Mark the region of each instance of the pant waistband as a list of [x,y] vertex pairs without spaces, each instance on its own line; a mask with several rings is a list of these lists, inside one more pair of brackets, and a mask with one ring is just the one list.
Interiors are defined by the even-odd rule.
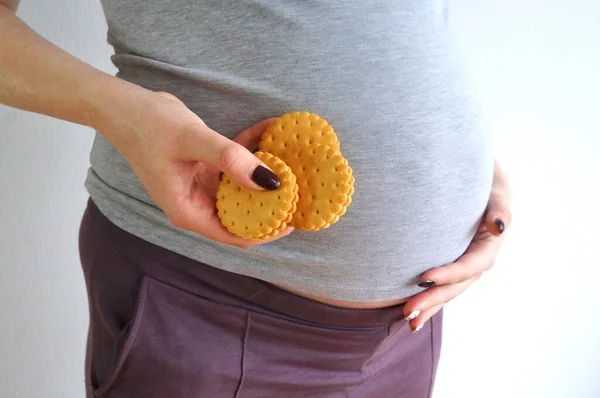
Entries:
[[259,312],[267,313],[297,321],[302,321],[327,327],[352,328],[371,328],[384,327],[403,319],[403,305],[378,309],[349,309],[332,306],[302,297],[257,279],[215,268],[184,256],[168,249],[157,246],[113,224],[90,199],[84,215],[93,228],[100,228],[103,234],[119,252],[149,276],[178,288],[212,301],[233,305]]

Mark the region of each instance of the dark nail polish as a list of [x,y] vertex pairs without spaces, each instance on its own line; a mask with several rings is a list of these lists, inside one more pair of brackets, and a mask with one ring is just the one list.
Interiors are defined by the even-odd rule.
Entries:
[[419,283],[418,286],[424,288],[429,288],[435,285],[436,283],[435,281],[431,280],[426,280],[426,281]]
[[495,224],[497,225],[498,229],[501,234],[503,233],[505,229],[505,225],[503,221],[499,218],[495,220]]
[[256,184],[265,189],[270,190],[276,190],[280,185],[280,181],[278,177],[274,173],[268,169],[262,166],[258,166],[254,171],[252,175],[252,179]]

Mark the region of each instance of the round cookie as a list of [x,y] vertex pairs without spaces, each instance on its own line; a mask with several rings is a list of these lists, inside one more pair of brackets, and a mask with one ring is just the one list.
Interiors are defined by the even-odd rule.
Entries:
[[[348,195],[347,201],[346,202],[343,206],[342,212],[338,215],[335,216],[333,220],[330,224],[332,225],[336,223],[339,219],[339,218],[345,214],[352,201],[352,195],[354,192],[354,185],[353,187],[354,181],[354,177],[352,177],[351,184],[352,184],[351,189]],[[316,228],[312,229],[310,230],[312,231],[317,231],[321,228]]]
[[346,159],[336,150],[324,145],[316,146],[301,146],[283,155],[283,159],[296,176],[299,190],[298,194],[299,198],[296,211],[293,216],[291,226],[298,229],[308,231],[315,231],[326,228],[338,221],[340,216],[344,214],[351,201],[351,197],[354,191],[354,177]]
[[295,176],[290,167],[277,157],[268,153],[258,152],[254,155],[265,163],[280,179],[280,185],[278,189],[273,191],[267,190],[251,190],[240,185],[231,179],[228,175],[224,173],[218,187],[216,206],[221,222],[231,233],[244,238],[257,240],[270,238],[277,235],[286,228],[291,221],[297,207],[298,197],[298,187]]
[[259,145],[261,151],[270,153],[281,158],[283,154],[293,150],[300,146],[305,146],[326,145],[335,150],[339,151],[340,145],[337,137],[332,127],[328,124],[326,120],[319,117],[318,115],[307,112],[294,112],[283,115],[272,122],[262,136]]

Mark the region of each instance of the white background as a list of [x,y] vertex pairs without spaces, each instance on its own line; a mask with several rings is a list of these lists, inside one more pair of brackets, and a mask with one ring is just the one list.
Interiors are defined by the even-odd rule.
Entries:
[[[514,220],[496,267],[465,294],[447,306],[443,349],[435,394],[435,398],[595,398],[600,397],[600,253],[600,183],[600,101],[600,2],[581,0],[481,1],[453,0],[450,25],[469,64],[497,143],[498,155],[510,177],[514,192]],[[92,134],[90,129],[0,106],[0,398],[80,397],[84,395],[83,366],[88,307],[77,252],[77,231],[86,196],[83,186]],[[106,71],[115,72],[109,61],[111,50],[105,41],[106,27],[98,1],[52,0],[24,0],[18,15],[44,36],[76,56]]]

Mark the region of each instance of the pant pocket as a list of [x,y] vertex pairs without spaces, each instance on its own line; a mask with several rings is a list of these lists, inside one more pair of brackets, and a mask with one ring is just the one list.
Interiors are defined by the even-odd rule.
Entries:
[[333,328],[296,322],[274,316],[250,312],[244,354],[244,376],[238,397],[245,398],[280,396],[310,398],[342,398],[347,396],[345,391],[349,388],[363,383],[362,368],[387,335],[387,328],[355,329]]
[[240,383],[243,339],[246,329],[247,311],[207,300],[146,276],[143,277],[136,310],[112,369],[104,382],[93,392],[97,397],[158,398],[186,398],[190,397],[233,398]]
[[[117,336],[113,347],[109,347],[108,351],[117,351],[114,363],[110,368],[105,378],[99,378],[102,382],[98,385],[94,385],[95,390],[93,394],[101,396],[112,388],[122,374],[121,371],[127,359],[135,344],[142,319],[143,320],[146,307],[146,303],[150,280],[149,278],[144,276],[142,280],[133,317],[130,322]],[[92,364],[101,354],[101,350],[108,347],[95,347],[92,351]]]

